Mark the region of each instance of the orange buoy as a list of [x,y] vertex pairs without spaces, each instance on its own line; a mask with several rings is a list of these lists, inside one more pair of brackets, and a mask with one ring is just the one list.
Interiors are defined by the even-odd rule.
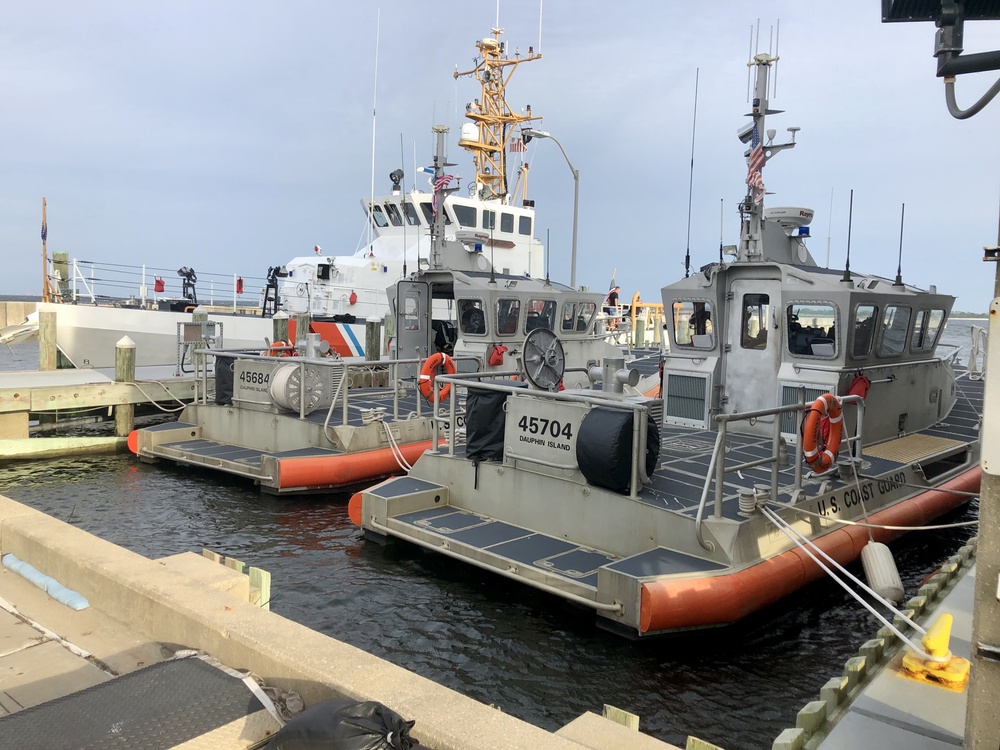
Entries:
[[132,430],[127,438],[127,446],[132,453],[138,455],[138,430]]
[[[454,360],[446,354],[437,352],[426,359],[421,367],[419,388],[422,395],[427,401],[433,402],[433,386],[434,378],[439,371],[443,369],[446,374],[455,374],[457,370]],[[440,392],[440,400],[443,401],[450,395],[451,383],[444,385]]]
[[[835,462],[842,436],[843,420],[842,410],[839,400],[833,394],[827,393],[816,399],[808,410],[803,425],[803,450],[806,461],[815,472],[820,473],[829,470]],[[825,437],[821,434],[821,424],[824,417],[829,418],[829,435]]]

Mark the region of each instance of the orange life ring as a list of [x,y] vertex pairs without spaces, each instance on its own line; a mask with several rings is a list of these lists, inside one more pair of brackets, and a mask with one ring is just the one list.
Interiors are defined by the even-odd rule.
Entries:
[[[816,399],[807,411],[803,424],[803,448],[805,460],[816,473],[826,472],[834,465],[841,441],[843,425],[843,416],[840,402],[834,394],[827,393]],[[824,416],[829,418],[829,434],[825,441],[821,433],[821,423]]]
[[[429,402],[433,402],[433,384],[435,376],[442,368],[446,374],[455,374],[457,370],[454,360],[446,354],[438,352],[426,359],[421,367],[419,389],[423,397]],[[447,398],[450,392],[451,384],[447,383],[441,388],[439,397],[442,402]]]
[[269,346],[268,355],[274,357],[287,357],[292,356],[292,352],[287,348],[291,346],[290,342],[281,341],[277,341]]

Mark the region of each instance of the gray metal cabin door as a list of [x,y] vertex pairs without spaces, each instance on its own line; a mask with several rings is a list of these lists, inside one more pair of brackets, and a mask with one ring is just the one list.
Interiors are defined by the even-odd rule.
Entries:
[[[778,403],[778,375],[781,359],[782,339],[780,307],[781,301],[781,284],[779,279],[744,279],[732,281],[726,341],[730,352],[726,355],[725,390],[726,399],[725,411],[729,413],[745,412],[776,407]],[[774,417],[769,417],[762,421],[770,424]],[[741,424],[739,429],[744,429],[747,425]]]
[[[431,320],[429,286],[426,282],[401,281],[396,284],[394,306],[396,338],[395,347],[395,356],[400,359],[426,358],[430,354],[431,332]],[[419,364],[400,366],[400,376],[406,378],[416,376]]]

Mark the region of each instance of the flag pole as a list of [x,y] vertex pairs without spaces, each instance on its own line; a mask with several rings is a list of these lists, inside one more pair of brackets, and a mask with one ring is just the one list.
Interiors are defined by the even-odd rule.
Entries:
[[48,275],[47,252],[47,234],[46,211],[46,198],[42,197],[42,225],[41,229],[42,251],[42,264],[43,278],[42,301],[48,303],[52,301],[52,296],[50,291],[50,287]]

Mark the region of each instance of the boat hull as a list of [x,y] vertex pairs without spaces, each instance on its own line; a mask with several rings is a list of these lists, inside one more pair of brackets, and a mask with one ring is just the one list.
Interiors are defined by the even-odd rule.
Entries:
[[[671,579],[646,582],[642,585],[639,629],[642,634],[703,628],[731,624],[791,594],[825,575],[823,569],[800,548],[796,547],[742,570],[694,579]],[[890,526],[917,526],[924,525],[968,501],[967,493],[979,491],[982,470],[976,466],[935,488],[901,501],[870,516],[871,524]],[[858,559],[869,540],[868,529],[858,524],[840,528],[813,540],[813,544],[843,566]],[[888,542],[903,535],[905,531],[874,528],[871,532],[875,542]]]
[[[55,312],[57,346],[72,365],[78,368],[114,368],[116,344],[127,335],[136,346],[136,366],[176,366],[181,360],[179,325],[193,321],[190,312],[180,312],[81,305],[42,304],[38,306],[39,312]],[[209,313],[208,319],[221,325],[222,340],[219,348],[234,350],[261,350],[274,338],[272,319],[248,315]],[[311,326],[329,342],[332,350],[346,357],[364,356],[365,323],[348,324],[318,321]],[[294,325],[290,325],[290,334],[295,336]]]

